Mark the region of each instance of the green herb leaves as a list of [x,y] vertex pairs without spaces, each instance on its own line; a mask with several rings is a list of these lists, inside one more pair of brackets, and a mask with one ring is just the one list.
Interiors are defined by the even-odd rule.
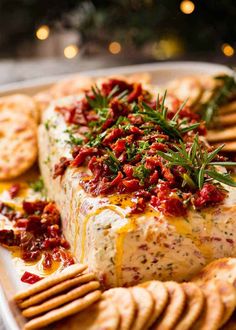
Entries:
[[215,115],[218,110],[219,107],[226,103],[230,97],[236,94],[236,82],[234,76],[223,75],[221,76],[216,76],[215,79],[221,82],[222,86],[216,89],[211,99],[207,103],[203,105],[202,109],[200,109],[200,113],[205,121],[207,126],[211,126],[213,120]]
[[167,92],[165,92],[161,104],[160,104],[158,95],[156,108],[155,110],[143,102],[142,104],[143,108],[138,112],[143,115],[144,115],[144,119],[147,121],[153,122],[161,127],[164,133],[173,138],[178,140],[181,139],[182,141],[182,135],[197,128],[201,124],[197,123],[190,125],[186,125],[187,123],[185,120],[179,121],[179,114],[185,105],[185,101],[179,108],[172,119],[167,119],[167,113],[168,109],[165,106],[165,101]]
[[167,165],[171,167],[174,166],[180,166],[184,168],[186,172],[182,175],[183,181],[183,185],[187,185],[186,184],[192,188],[197,188],[201,189],[205,181],[214,180],[227,185],[236,187],[236,184],[229,174],[221,172],[216,166],[236,166],[236,163],[232,162],[215,162],[213,161],[223,147],[222,145],[210,153],[205,149],[203,149],[202,144],[199,140],[198,136],[196,136],[191,147],[187,148],[184,143],[180,140],[178,145],[174,145],[173,149],[169,149],[166,153],[159,151],[157,154],[167,161]]

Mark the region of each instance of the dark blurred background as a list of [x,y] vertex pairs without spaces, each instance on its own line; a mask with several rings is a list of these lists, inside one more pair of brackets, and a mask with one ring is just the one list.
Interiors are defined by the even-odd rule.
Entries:
[[23,65],[23,70],[29,68],[30,63],[44,63],[40,70],[48,74],[52,73],[57,69],[59,73],[98,67],[169,60],[202,60],[223,63],[233,66],[236,64],[236,0],[118,0],[86,0],[82,1],[76,0],[0,0],[0,60],[11,68],[17,61]]

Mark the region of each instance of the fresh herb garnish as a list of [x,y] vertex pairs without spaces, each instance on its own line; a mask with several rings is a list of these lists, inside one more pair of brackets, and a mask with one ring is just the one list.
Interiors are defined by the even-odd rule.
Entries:
[[120,169],[120,164],[119,160],[118,160],[113,152],[107,148],[106,151],[108,155],[108,157],[105,161],[110,170],[113,174],[117,174]]
[[178,145],[173,145],[173,150],[169,149],[166,153],[159,151],[157,154],[167,161],[167,165],[171,167],[175,166],[179,166],[183,167],[187,171],[182,175],[183,181],[183,185],[187,185],[186,184],[192,188],[197,188],[201,189],[205,181],[214,180],[227,185],[231,186],[236,187],[236,183],[233,179],[228,173],[224,173],[220,172],[216,166],[236,166],[236,162],[219,162],[214,160],[221,150],[224,145],[221,146],[209,153],[207,150],[202,150],[202,146],[197,135],[194,139],[193,143],[191,148],[187,149],[184,143],[180,140]]
[[64,131],[66,132],[64,133],[68,133],[69,137],[69,140],[66,140],[65,142],[73,146],[80,145],[82,145],[84,141],[82,138],[78,137],[75,136],[73,130],[69,129],[68,129]]
[[207,103],[203,104],[202,108],[200,109],[200,113],[202,117],[205,121],[207,126],[211,126],[213,122],[214,117],[218,111],[219,107],[227,103],[227,102],[231,96],[236,94],[236,82],[234,76],[223,75],[221,76],[216,76],[215,79],[218,80],[222,82],[222,86],[221,86],[215,90],[212,97]]
[[143,164],[140,165],[135,167],[133,173],[133,175],[134,177],[139,179],[142,186],[143,183],[144,185],[145,180],[149,175],[150,174],[150,170],[146,168]]
[[30,188],[36,192],[42,192],[44,189],[44,183],[42,177],[39,178],[39,179],[31,183],[30,184]]
[[159,125],[165,134],[175,139],[182,140],[182,135],[197,128],[201,124],[197,123],[192,125],[186,126],[186,120],[179,121],[179,114],[185,105],[185,101],[179,108],[172,119],[168,119],[167,116],[168,109],[165,105],[165,101],[167,92],[165,92],[161,104],[159,101],[159,95],[156,103],[156,110],[152,109],[150,106],[143,102],[143,109],[139,110],[140,114],[144,115],[144,120],[152,122]]

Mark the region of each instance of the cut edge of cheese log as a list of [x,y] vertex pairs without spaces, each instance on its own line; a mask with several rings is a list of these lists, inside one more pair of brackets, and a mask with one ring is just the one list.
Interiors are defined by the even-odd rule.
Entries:
[[[236,222],[236,188],[227,187],[229,196],[222,205],[206,209],[199,212],[189,211],[187,219],[180,217],[174,217],[168,218],[150,207],[145,213],[134,216],[129,215],[131,203],[130,196],[117,194],[105,197],[93,197],[87,194],[79,185],[81,173],[87,173],[87,168],[68,168],[62,178],[52,179],[54,166],[62,156],[70,157],[70,145],[64,141],[68,140],[67,127],[62,116],[54,110],[55,105],[68,105],[75,101],[76,97],[69,97],[52,104],[45,112],[43,116],[43,122],[39,128],[39,149],[40,167],[49,198],[55,201],[61,213],[63,230],[66,239],[70,242],[72,251],[78,261],[89,265],[89,269],[95,272],[105,287],[120,286],[130,286],[151,279],[184,281],[189,279],[211,261],[218,258],[236,255],[236,236],[235,226]],[[48,130],[45,126],[45,122],[50,123]]]

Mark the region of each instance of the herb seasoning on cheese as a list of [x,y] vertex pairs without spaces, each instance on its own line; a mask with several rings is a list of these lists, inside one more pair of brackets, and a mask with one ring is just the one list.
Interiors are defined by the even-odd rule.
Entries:
[[70,106],[57,106],[56,111],[62,115],[67,125],[68,143],[71,147],[71,157],[62,157],[55,166],[54,177],[62,176],[68,167],[79,167],[87,165],[92,175],[81,175],[80,184],[85,191],[95,196],[100,195],[107,195],[116,193],[123,194],[127,193],[133,195],[133,202],[132,213],[142,213],[148,204],[168,216],[184,216],[190,207],[198,210],[204,207],[221,203],[227,195],[225,185],[236,186],[229,174],[224,170],[223,166],[232,166],[236,164],[228,161],[219,154],[223,146],[214,149],[208,146],[203,137],[206,132],[204,123],[200,119],[199,115],[195,113],[186,105],[174,99],[172,108],[166,108],[166,93],[161,97],[154,98],[152,94],[138,83],[131,84],[117,79],[111,79],[100,86],[95,86],[85,93],[83,97]]

